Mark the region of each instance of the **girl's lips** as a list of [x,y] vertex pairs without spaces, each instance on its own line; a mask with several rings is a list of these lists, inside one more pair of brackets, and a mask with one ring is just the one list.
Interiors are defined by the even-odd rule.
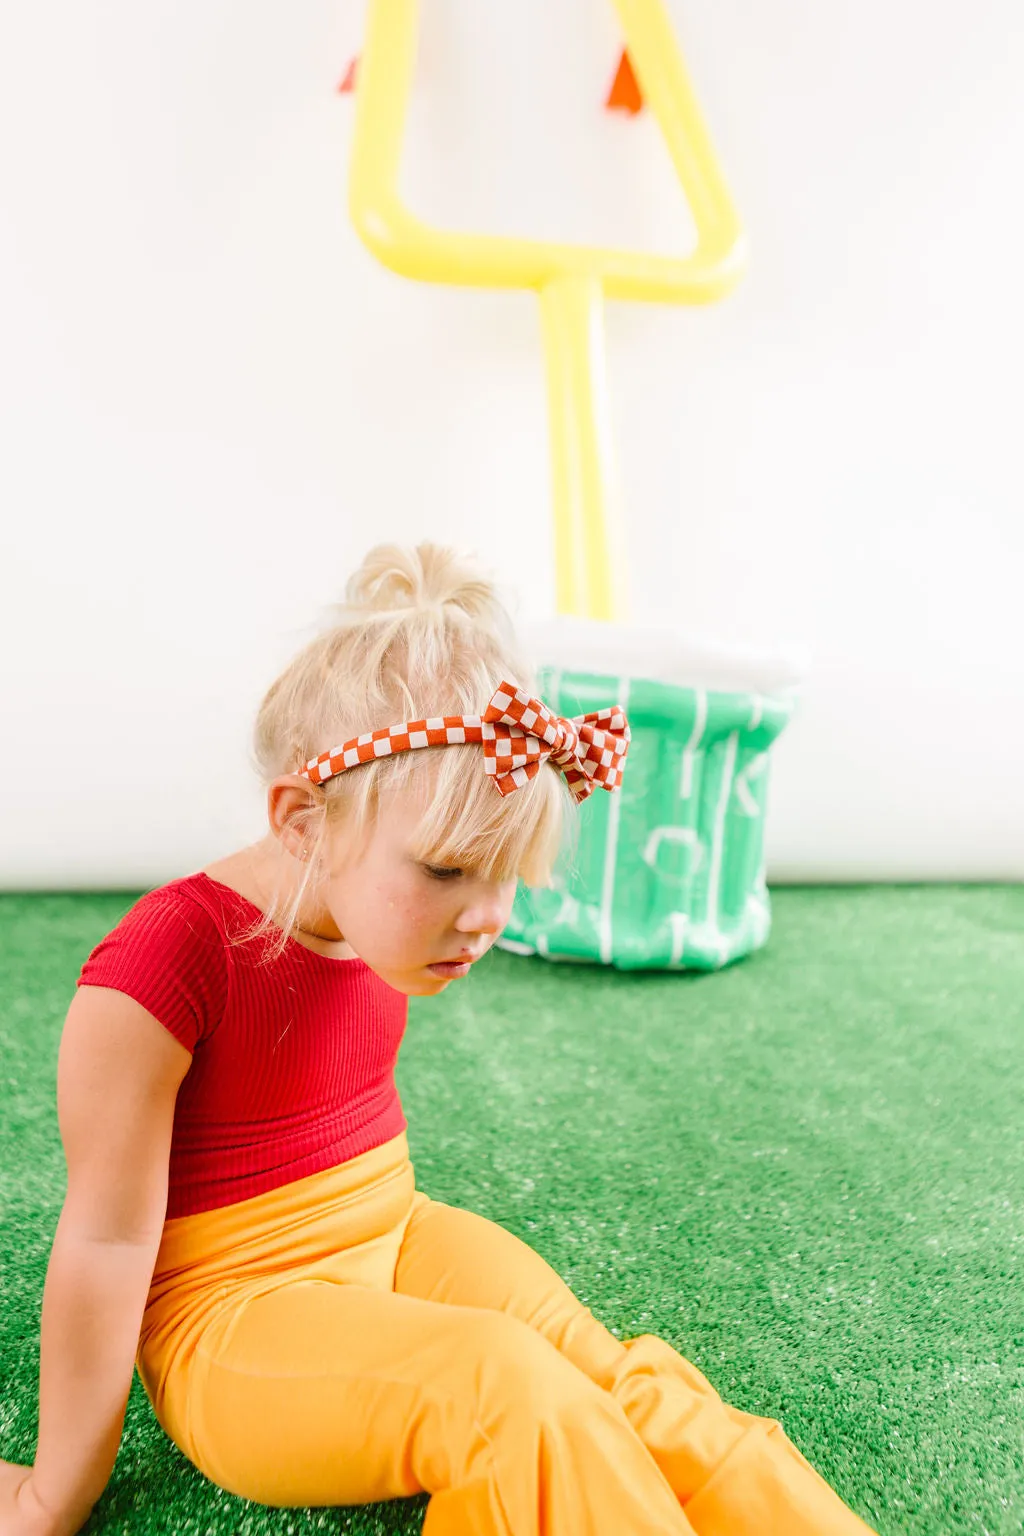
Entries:
[[472,960],[440,962],[428,966],[432,973],[442,978],[449,979],[454,979],[465,976],[468,972],[473,962]]

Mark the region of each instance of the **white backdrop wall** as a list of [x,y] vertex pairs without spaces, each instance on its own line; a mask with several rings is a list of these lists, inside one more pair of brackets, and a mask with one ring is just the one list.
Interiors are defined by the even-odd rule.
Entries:
[[[265,831],[264,797],[246,762],[251,722],[265,687],[318,625],[371,542],[428,538],[472,546],[498,572],[521,619],[553,611],[547,437],[538,315],[531,296],[417,286],[383,271],[354,238],[344,204],[354,102],[335,88],[362,39],[362,5],[245,0],[81,6],[49,0],[9,15],[0,63],[0,517],[1,668],[0,885],[9,889],[150,886],[197,868]],[[1016,0],[925,2],[668,0],[690,70],[751,244],[750,271],[730,298],[699,310],[612,305],[607,331],[633,612],[705,639],[811,658],[800,714],[774,748],[767,845],[769,881],[1024,879],[1024,660],[1021,408],[1024,13]],[[404,178],[407,199],[436,223],[684,250],[693,231],[652,120],[602,111],[620,43],[612,8],[593,0],[517,0],[516,6],[426,0]]]

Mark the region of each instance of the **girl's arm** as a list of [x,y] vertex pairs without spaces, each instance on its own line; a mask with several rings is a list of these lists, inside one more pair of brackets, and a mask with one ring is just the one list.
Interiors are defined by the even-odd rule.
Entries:
[[169,1153],[176,1095],[192,1055],[139,1003],[114,989],[82,985],[71,1002],[60,1047],[57,1088],[58,1115],[68,1170],[68,1186],[47,1269],[41,1315],[39,1440],[30,1481],[35,1498],[54,1515],[56,1531],[77,1531],[109,1481],[119,1445],[142,1318],[166,1212]]

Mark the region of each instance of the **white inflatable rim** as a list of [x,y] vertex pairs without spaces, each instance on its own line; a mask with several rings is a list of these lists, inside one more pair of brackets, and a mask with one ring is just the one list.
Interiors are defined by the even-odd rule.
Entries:
[[595,672],[680,686],[736,691],[793,692],[804,682],[812,666],[808,653],[800,651],[764,652],[685,634],[663,627],[615,624],[575,617],[561,617],[549,620],[521,623],[518,627],[523,644],[534,664],[560,670]]

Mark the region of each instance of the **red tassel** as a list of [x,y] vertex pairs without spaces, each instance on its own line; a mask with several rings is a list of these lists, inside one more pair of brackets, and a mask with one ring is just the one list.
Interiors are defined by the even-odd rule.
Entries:
[[338,87],[338,93],[351,93],[355,91],[357,80],[359,57],[358,55],[352,59],[342,80]]
[[605,105],[608,110],[624,110],[635,116],[643,108],[643,99],[627,51],[623,50],[616,74]]

